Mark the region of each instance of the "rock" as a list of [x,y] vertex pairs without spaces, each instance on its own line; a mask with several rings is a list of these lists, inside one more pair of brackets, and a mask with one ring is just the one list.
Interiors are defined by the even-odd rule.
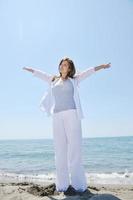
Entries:
[[54,183],[47,186],[42,187],[44,186],[40,186],[36,184],[35,184],[32,186],[28,188],[27,187],[27,192],[28,192],[34,195],[39,196],[43,196],[54,195],[55,190],[56,188],[55,189],[55,184]]

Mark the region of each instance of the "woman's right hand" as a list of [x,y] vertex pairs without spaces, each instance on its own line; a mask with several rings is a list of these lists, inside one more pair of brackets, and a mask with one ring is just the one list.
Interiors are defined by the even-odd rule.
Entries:
[[23,69],[33,73],[34,71],[32,68],[28,67],[23,67]]

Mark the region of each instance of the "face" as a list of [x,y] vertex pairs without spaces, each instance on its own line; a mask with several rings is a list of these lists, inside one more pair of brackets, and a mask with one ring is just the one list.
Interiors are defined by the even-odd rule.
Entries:
[[70,71],[69,67],[69,63],[67,61],[63,61],[61,65],[60,66],[60,72],[63,73],[68,73]]

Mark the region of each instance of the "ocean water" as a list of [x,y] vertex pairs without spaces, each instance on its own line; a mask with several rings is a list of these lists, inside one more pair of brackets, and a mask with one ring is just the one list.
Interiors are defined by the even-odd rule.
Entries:
[[[92,183],[103,184],[128,184],[133,185],[133,136],[128,137],[111,137],[103,138],[105,137],[97,138],[83,138],[82,153],[84,166],[88,184],[94,184]],[[51,182],[55,181],[55,173],[54,152],[53,139],[38,139],[34,140],[0,140],[0,180],[11,180],[39,182]]]

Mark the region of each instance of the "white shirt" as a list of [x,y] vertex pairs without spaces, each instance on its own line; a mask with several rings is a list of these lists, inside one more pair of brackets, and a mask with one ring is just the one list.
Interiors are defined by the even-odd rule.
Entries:
[[[52,75],[40,70],[34,69],[33,76],[37,77],[43,80],[48,83],[49,86],[47,90],[44,94],[40,101],[39,106],[42,111],[47,113],[47,116],[52,116],[55,103],[54,101],[54,97],[52,92],[52,88],[55,83],[55,81],[52,81],[52,79],[54,75]],[[83,112],[79,95],[78,87],[79,87],[80,82],[88,77],[92,74],[96,72],[95,69],[95,67],[90,67],[85,70],[74,75],[74,78],[68,77],[68,79],[72,82],[74,90],[74,98],[76,106],[77,112],[79,119],[83,119],[84,117],[84,116]]]

